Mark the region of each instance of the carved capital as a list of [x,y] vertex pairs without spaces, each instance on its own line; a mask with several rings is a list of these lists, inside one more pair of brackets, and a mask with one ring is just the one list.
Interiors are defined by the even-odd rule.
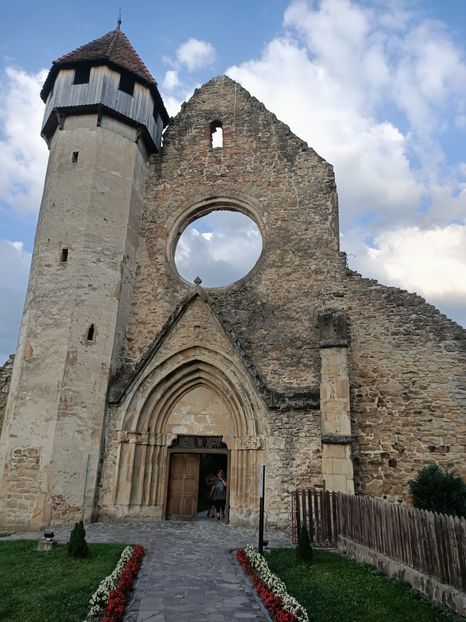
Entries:
[[117,439],[119,443],[128,443],[135,444],[152,445],[161,446],[165,444],[165,435],[158,433],[152,433],[148,432],[144,433],[131,431],[122,430],[117,432]]
[[236,447],[240,450],[257,450],[265,448],[265,439],[260,436],[246,436],[237,438]]
[[122,430],[117,432],[117,441],[120,443],[128,442],[129,440],[129,435],[128,431]]

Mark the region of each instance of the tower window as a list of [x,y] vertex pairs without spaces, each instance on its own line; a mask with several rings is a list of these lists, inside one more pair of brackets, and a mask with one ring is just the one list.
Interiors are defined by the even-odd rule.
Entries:
[[223,147],[223,135],[222,122],[217,120],[210,122],[210,133],[211,147],[215,149]]
[[120,90],[130,95],[133,95],[135,81],[133,77],[126,73],[122,73],[120,76],[119,89]]
[[89,82],[90,78],[90,66],[86,66],[88,67],[76,67],[75,72],[73,84],[84,84]]
[[88,329],[87,334],[87,341],[92,341],[94,340],[95,332],[95,325],[93,324],[91,324]]
[[66,263],[68,260],[69,249],[67,248],[62,248],[61,251],[60,258],[60,262],[62,263]]
[[79,156],[79,152],[77,151],[73,151],[75,152],[72,152],[71,162],[73,163],[77,163],[78,161]]

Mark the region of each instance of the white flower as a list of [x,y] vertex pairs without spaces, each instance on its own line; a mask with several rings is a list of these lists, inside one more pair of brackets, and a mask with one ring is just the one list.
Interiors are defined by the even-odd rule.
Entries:
[[127,563],[130,559],[134,551],[134,547],[128,546],[123,551],[118,562],[111,574],[104,578],[96,589],[89,602],[89,609],[86,621],[91,622],[100,618],[101,613],[108,601],[109,593],[116,588],[120,577]]
[[283,609],[295,615],[298,622],[310,622],[306,611],[295,598],[288,594],[286,586],[280,578],[271,572],[264,557],[257,552],[251,545],[246,545],[245,550],[246,555],[254,570],[257,575],[262,582],[267,585],[268,589],[276,595],[280,597],[283,603]]

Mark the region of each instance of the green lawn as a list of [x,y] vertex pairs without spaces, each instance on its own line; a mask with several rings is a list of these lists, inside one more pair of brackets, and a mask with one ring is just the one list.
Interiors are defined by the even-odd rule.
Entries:
[[64,544],[51,552],[38,552],[36,541],[0,541],[0,621],[5,622],[81,622],[86,616],[89,599],[101,580],[113,570],[124,547],[120,544],[90,544],[90,557],[83,559],[68,558]]
[[296,563],[296,554],[294,549],[278,549],[270,552],[267,558],[271,570],[285,582],[289,591],[306,609],[312,622],[449,622],[458,619],[430,604],[415,593],[403,582],[389,580],[371,567],[359,565],[352,561],[334,553],[314,550],[314,560],[309,567]]

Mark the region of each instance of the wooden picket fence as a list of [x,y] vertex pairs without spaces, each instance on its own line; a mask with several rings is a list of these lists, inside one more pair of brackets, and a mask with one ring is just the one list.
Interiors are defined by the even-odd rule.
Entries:
[[316,545],[336,547],[339,535],[361,544],[393,560],[402,563],[458,589],[466,592],[466,519],[419,510],[409,506],[380,501],[366,496],[357,496],[318,490],[296,490],[292,495],[292,511],[293,541],[296,542],[298,530],[302,524],[306,525],[312,542]]

